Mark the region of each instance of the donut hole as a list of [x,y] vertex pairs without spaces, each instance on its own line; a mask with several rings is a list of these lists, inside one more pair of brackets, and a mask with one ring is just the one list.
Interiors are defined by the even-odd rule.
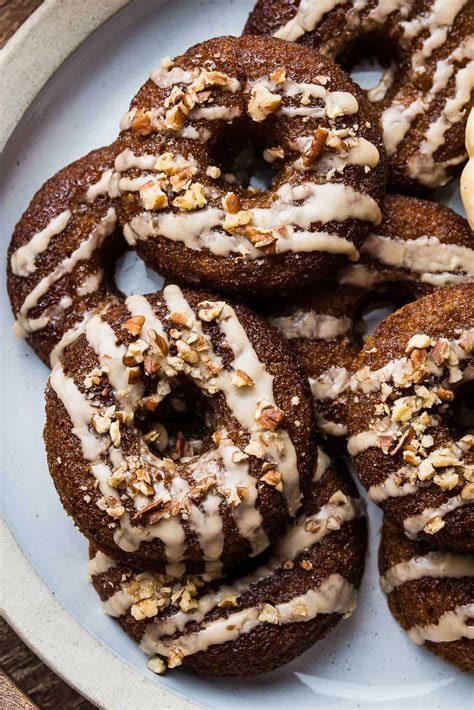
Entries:
[[121,294],[125,296],[136,294],[140,294],[153,293],[163,288],[164,278],[154,270],[147,268],[142,259],[138,257],[137,253],[133,250],[128,249],[116,260],[113,266],[113,274],[112,279]]
[[[382,86],[383,79],[387,72],[395,69],[402,62],[399,49],[392,40],[382,33],[372,32],[362,35],[350,41],[338,55],[337,60],[358,84],[363,89],[369,91]],[[375,95],[370,97],[374,101],[381,99]]]
[[215,428],[215,417],[209,406],[208,401],[196,386],[188,382],[184,383],[178,380],[171,383],[171,392],[167,395],[154,412],[142,412],[137,420],[137,425],[143,436],[143,441],[153,455],[178,461],[184,462],[188,459],[199,455],[207,448],[210,441],[210,437]]
[[455,425],[457,429],[463,434],[474,434],[474,380],[467,380],[460,383],[455,389],[455,397],[452,406],[452,412]]
[[270,162],[264,159],[264,153],[267,148],[275,147],[275,141],[269,142],[268,137],[272,132],[257,125],[246,117],[242,118],[224,126],[210,148],[210,162],[221,170],[223,181],[233,190],[237,189],[241,192],[251,195],[255,190],[262,191],[269,191],[275,183],[279,174],[279,161]]

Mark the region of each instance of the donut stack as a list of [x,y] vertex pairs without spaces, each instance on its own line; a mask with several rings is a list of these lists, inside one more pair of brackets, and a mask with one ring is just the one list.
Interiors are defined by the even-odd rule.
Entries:
[[[412,196],[386,194],[387,185],[412,190],[444,184],[462,161],[463,107],[468,102],[469,8],[459,1],[448,11],[416,15],[369,1],[345,4],[347,27],[334,34],[342,3],[259,1],[241,38],[221,37],[199,44],[175,59],[165,58],[133,99],[116,141],[64,168],[40,188],[15,228],[8,256],[8,287],[17,331],[52,370],[46,390],[45,442],[50,472],[63,506],[90,543],[89,574],[104,607],[149,656],[148,668],[157,673],[180,666],[204,676],[252,675],[274,669],[301,654],[355,609],[366,549],[365,509],[341,456],[347,449],[368,496],[386,512],[379,563],[391,611],[413,639],[464,669],[474,668],[474,438],[468,424],[474,369],[474,238],[467,222],[446,207]],[[328,54],[341,61],[340,46],[371,30],[398,42],[415,69],[426,64],[426,82],[390,65],[376,96],[366,95]],[[162,292],[123,296],[112,280],[116,257],[129,248],[167,279]],[[364,343],[364,313],[375,305],[396,308]],[[252,177],[264,165],[273,172],[269,186],[256,186]]]

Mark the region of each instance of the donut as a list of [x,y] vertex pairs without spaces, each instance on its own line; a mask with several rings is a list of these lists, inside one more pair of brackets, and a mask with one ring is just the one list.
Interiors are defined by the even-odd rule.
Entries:
[[340,441],[344,442],[347,433],[346,414],[347,391],[350,383],[352,362],[358,357],[361,346],[356,333],[358,325],[362,331],[362,313],[367,301],[367,291],[358,287],[347,286],[341,289],[339,285],[333,283],[318,290],[281,305],[269,317],[270,322],[288,339],[299,360],[307,373],[314,401],[316,422],[319,433],[334,442]]
[[[305,48],[272,38],[220,37],[195,46],[173,61],[166,58],[137,94],[122,121],[121,144],[123,148],[115,163],[121,175],[119,217],[127,240],[150,267],[174,280],[227,293],[252,296],[282,295],[300,285],[315,284],[343,263],[343,257],[357,259],[358,249],[371,227],[380,221],[379,203],[385,186],[386,160],[377,120],[362,92],[332,61]],[[239,183],[235,174],[244,149],[251,145],[277,172],[268,191]],[[312,168],[320,153],[325,155],[321,170]]]
[[424,541],[415,541],[408,539],[394,522],[385,516],[379,552],[379,565],[382,589],[386,593],[390,611],[415,644],[423,644],[430,651],[465,671],[474,671],[474,627],[472,623],[474,616],[474,556],[438,550]]
[[337,275],[340,285],[348,285],[397,294],[399,298],[415,298],[429,293],[435,288],[457,283],[474,282],[474,236],[467,221],[448,207],[426,200],[399,195],[386,195],[382,205],[383,221],[367,238],[360,250],[361,257],[358,263],[346,267]]
[[348,69],[363,58],[377,57],[384,68],[380,82],[366,93],[380,115],[385,145],[389,159],[389,181],[392,186],[404,190],[428,190],[447,184],[465,160],[464,132],[474,84],[474,6],[471,0],[421,0],[417,2],[374,0],[299,0],[259,0],[247,22],[244,32],[249,34],[272,35],[288,41],[300,42],[340,61]]
[[362,577],[366,542],[366,529],[362,503],[345,470],[330,462],[324,452],[320,452],[312,483],[301,514],[291,522],[283,535],[277,538],[270,554],[244,573],[229,575],[219,583],[204,582],[196,576],[178,581],[147,571],[136,572],[92,549],[88,572],[102,601],[104,611],[117,618],[124,631],[132,637],[150,657],[147,668],[158,673],[177,666],[201,675],[214,676],[248,676],[272,670],[291,660],[314,644],[342,619],[350,615],[355,608],[357,591]]
[[399,195],[386,195],[381,206],[383,218],[381,224],[368,236],[360,250],[360,261],[342,268],[327,286],[269,307],[269,320],[290,342],[308,374],[314,399],[318,431],[334,443],[344,442],[347,433],[346,414],[347,395],[350,386],[351,366],[362,348],[363,315],[372,305],[397,306],[431,292],[436,288],[447,284],[474,281],[474,241],[468,222],[447,207],[425,200]]
[[15,228],[8,250],[7,281],[11,306],[16,319],[15,330],[18,336],[24,337],[47,365],[54,365],[68,343],[76,337],[96,308],[113,300],[112,276],[110,266],[125,244],[117,227],[115,204],[118,191],[114,168],[117,144],[93,151],[59,171],[42,186],[34,196]]
[[307,380],[299,370],[284,339],[260,317],[243,307],[171,285],[150,296],[134,295],[90,319],[79,338],[69,346],[52,372],[46,392],[46,423],[44,436],[50,472],[64,507],[84,535],[104,553],[130,566],[153,568],[177,576],[187,570],[219,575],[221,571],[263,551],[272,539],[299,510],[309,483],[314,459],[312,403]]
[[474,550],[474,435],[464,432],[458,408],[470,399],[469,381],[474,377],[474,283],[445,287],[405,306],[384,320],[366,341],[351,381],[348,407],[349,451],[362,484],[366,487],[370,498],[401,526],[410,538],[430,540],[432,544],[466,550]]

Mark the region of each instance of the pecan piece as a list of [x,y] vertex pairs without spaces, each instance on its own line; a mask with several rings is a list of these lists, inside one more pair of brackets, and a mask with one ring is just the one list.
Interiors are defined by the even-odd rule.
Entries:
[[316,130],[312,141],[308,148],[303,153],[303,164],[307,169],[317,159],[324,148],[329,134],[328,130],[318,127]]

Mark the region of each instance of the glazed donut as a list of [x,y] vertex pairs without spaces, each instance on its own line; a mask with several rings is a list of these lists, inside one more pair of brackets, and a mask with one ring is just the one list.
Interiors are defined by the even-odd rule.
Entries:
[[474,281],[474,240],[468,222],[448,208],[425,200],[397,195],[386,195],[381,206],[383,218],[381,224],[367,238],[360,250],[361,260],[344,268],[335,277],[336,282],[305,296],[271,307],[270,320],[291,343],[308,374],[314,399],[317,424],[321,435],[343,442],[347,432],[346,415],[347,394],[350,386],[351,366],[362,348],[363,314],[372,305],[397,306],[431,292],[437,287],[456,282]]
[[464,670],[474,670],[474,627],[472,623],[474,616],[474,556],[437,550],[423,541],[416,542],[407,538],[398,526],[385,516],[379,552],[379,565],[382,589],[387,595],[389,607],[394,617],[407,632],[411,640],[417,644],[424,644],[427,649]]
[[465,142],[466,148],[468,155],[468,162],[465,167],[461,176],[461,195],[469,223],[472,229],[474,229],[474,109],[471,109],[466,127]]
[[367,92],[368,97],[380,113],[386,149],[389,157],[391,186],[406,189],[430,189],[446,184],[465,160],[464,133],[474,82],[474,6],[471,0],[423,0],[415,3],[402,0],[326,0],[259,0],[244,29],[247,34],[272,35],[286,40],[300,42],[339,60],[347,67],[368,56],[377,56],[385,69],[379,84]]
[[405,306],[384,320],[367,340],[352,378],[348,404],[349,452],[353,458],[359,477],[373,501],[381,505],[388,515],[399,523],[410,537],[431,540],[433,544],[468,550],[474,549],[474,435],[462,431],[452,409],[463,400],[463,386],[468,388],[474,374],[474,284],[461,284],[440,289]]
[[[170,285],[161,292],[146,297],[135,295],[89,320],[83,333],[66,351],[52,372],[46,394],[45,441],[50,471],[64,506],[85,536],[105,553],[131,566],[146,566],[178,576],[186,569],[214,574],[264,550],[289,519],[297,514],[310,479],[314,454],[312,406],[308,383],[296,366],[285,340],[261,318],[245,308]],[[181,405],[187,394],[193,408],[187,422]]]
[[[139,91],[121,124],[122,151],[115,165],[120,174],[121,205],[119,213],[125,236],[149,266],[174,279],[227,292],[257,296],[282,293],[307,284],[316,284],[347,257],[357,258],[357,249],[372,226],[380,221],[379,201],[383,195],[386,169],[384,149],[375,115],[359,88],[331,61],[307,49],[271,38],[221,37],[197,45],[173,61],[166,59]],[[246,143],[255,144],[278,170],[270,190],[243,187],[236,181],[235,168],[224,164],[229,155]],[[312,165],[319,155],[325,154],[318,170]]]
[[118,146],[114,144],[94,151],[59,171],[40,188],[15,228],[8,251],[7,281],[10,300],[16,320],[15,329],[17,335],[25,337],[45,364],[54,364],[68,343],[76,337],[96,308],[114,300],[110,265],[125,245],[116,225],[115,199],[118,195],[117,177],[113,168]]
[[273,310],[274,315],[269,316],[270,322],[288,339],[308,375],[314,401],[316,422],[320,435],[345,442],[347,432],[346,415],[347,392],[350,381],[352,364],[359,354],[361,346],[356,335],[357,325],[362,326],[362,314],[368,299],[366,290],[356,287],[347,286],[342,289],[336,284],[328,284],[328,286],[306,296],[299,297],[296,303],[288,302]]
[[435,288],[457,283],[474,282],[474,237],[467,221],[448,207],[426,200],[398,195],[386,195],[382,205],[383,221],[367,238],[360,250],[361,258],[357,264],[347,266],[338,275],[339,284],[392,292],[403,298],[415,298],[429,293]]
[[366,529],[362,503],[346,472],[331,464],[324,452],[320,452],[311,488],[301,514],[276,541],[270,556],[242,576],[229,576],[219,584],[204,583],[195,577],[178,582],[148,571],[137,573],[94,551],[89,566],[90,577],[107,613],[117,617],[123,628],[151,658],[147,666],[158,674],[182,664],[184,669],[208,676],[248,676],[272,670],[296,657],[325,635],[342,618],[349,616],[355,608],[356,592],[362,577],[366,543]]

